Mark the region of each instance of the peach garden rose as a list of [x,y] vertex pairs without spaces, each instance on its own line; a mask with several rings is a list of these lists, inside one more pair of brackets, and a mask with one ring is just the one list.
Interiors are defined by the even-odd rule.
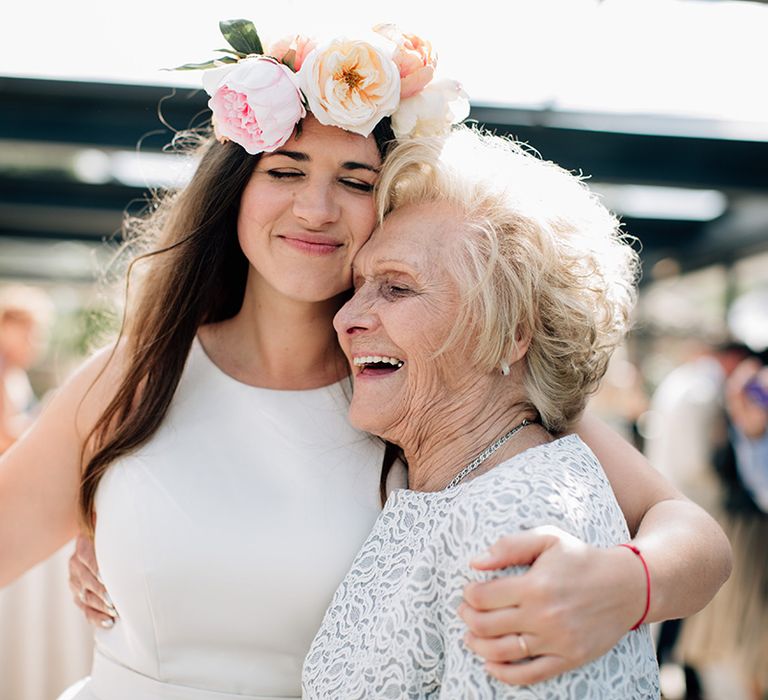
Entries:
[[397,47],[393,59],[399,70],[401,81],[400,98],[406,99],[420,92],[433,79],[437,62],[437,55],[433,51],[431,43],[413,34],[407,34],[403,32],[394,24],[379,24],[374,27],[373,31],[395,43]]
[[306,36],[297,34],[284,37],[271,45],[266,52],[267,55],[276,58],[278,61],[286,63],[296,72],[300,70],[306,57],[316,47],[316,42],[312,39]]
[[252,56],[233,64],[206,71],[203,75],[203,86],[211,97],[208,104],[212,111],[215,135],[221,140],[231,140],[242,146],[250,154],[274,151],[285,143],[291,135],[297,122],[307,114],[294,75],[288,67],[271,58],[263,56]]
[[339,38],[315,49],[306,57],[298,74],[301,88],[308,101],[310,110],[320,123],[339,127],[367,137],[382,118],[391,115],[398,106],[400,94],[400,77],[398,69],[390,56],[380,49],[364,41],[356,41]]

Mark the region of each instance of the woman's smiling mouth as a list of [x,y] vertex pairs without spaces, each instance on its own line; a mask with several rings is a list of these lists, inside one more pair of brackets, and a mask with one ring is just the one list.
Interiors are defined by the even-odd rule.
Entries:
[[295,249],[310,255],[320,256],[333,254],[343,247],[343,244],[331,237],[322,235],[306,233],[291,235],[281,235],[277,237],[288,245]]
[[375,355],[359,356],[353,358],[353,363],[358,369],[357,376],[379,376],[391,374],[398,370],[405,364],[404,361],[394,357]]

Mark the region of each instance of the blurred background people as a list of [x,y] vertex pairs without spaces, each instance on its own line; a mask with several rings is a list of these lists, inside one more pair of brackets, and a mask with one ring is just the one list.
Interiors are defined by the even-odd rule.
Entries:
[[705,341],[688,339],[686,359],[663,378],[654,392],[647,420],[646,455],[678,488],[717,518],[725,528],[734,549],[734,568],[731,578],[707,609],[687,620],[664,622],[657,640],[663,683],[677,660],[683,664],[685,690],[670,697],[742,700],[762,700],[768,687],[768,569],[764,546],[768,538],[768,445],[768,370],[750,348],[738,341],[709,345]]
[[[86,671],[90,663],[92,634],[77,607],[73,604],[68,584],[67,562],[71,549],[69,545],[35,568],[9,587],[0,591],[0,699],[5,700],[48,700]],[[54,307],[48,295],[39,288],[27,285],[10,284],[0,287],[0,453],[8,449],[33,420],[37,411],[37,400],[27,373],[43,355],[53,315]]]
[[[751,357],[742,361],[726,378],[722,394],[727,430],[725,438],[714,450],[713,461],[720,488],[719,518],[733,546],[733,571],[730,579],[707,608],[684,622],[679,653],[684,662],[697,668],[703,677],[705,688],[723,682],[718,679],[730,676],[733,689],[728,691],[730,698],[738,691],[751,700],[763,700],[768,692],[768,557],[765,552],[768,536],[768,369],[758,357]],[[710,688],[707,697],[726,697],[715,689]]]
[[45,348],[45,341],[52,314],[52,304],[47,295],[35,287],[20,285],[0,286],[0,454],[9,448],[31,421],[36,400],[27,372],[40,357]]
[[712,346],[701,340],[691,346],[689,358],[669,373],[657,387],[651,400],[646,447],[646,454],[653,465],[690,498],[711,513],[717,513],[721,501],[719,480],[714,468],[714,452],[726,440],[725,417],[723,411],[723,394],[726,379],[749,354],[748,347],[736,342]]

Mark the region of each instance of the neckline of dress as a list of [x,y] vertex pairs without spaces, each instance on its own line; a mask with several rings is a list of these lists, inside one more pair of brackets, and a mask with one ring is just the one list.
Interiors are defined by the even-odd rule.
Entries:
[[575,440],[581,441],[577,433],[571,433],[548,442],[530,447],[510,457],[491,469],[468,481],[464,481],[451,489],[445,488],[438,491],[419,491],[405,487],[391,489],[389,499],[397,495],[393,502],[404,499],[415,500],[435,498],[448,498],[449,500],[462,493],[471,485],[489,478],[499,469],[503,467],[508,467],[510,463],[532,451],[541,449]]
[[333,391],[336,387],[343,388],[343,384],[349,381],[349,377],[345,377],[333,383],[324,386],[307,389],[278,389],[249,384],[238,379],[229,374],[216,364],[208,354],[198,336],[199,335],[195,335],[192,346],[192,352],[196,352],[201,358],[204,364],[210,368],[215,374],[230,383],[243,389],[258,392],[264,392],[275,395],[281,395],[286,396],[299,394],[306,395],[314,393],[327,393]]

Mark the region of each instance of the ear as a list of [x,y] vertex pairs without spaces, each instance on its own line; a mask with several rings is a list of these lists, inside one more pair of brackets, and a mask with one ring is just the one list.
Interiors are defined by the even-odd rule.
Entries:
[[511,365],[523,359],[527,352],[532,338],[530,331],[525,330],[518,326],[515,333],[515,346],[511,350],[509,354],[509,361]]

